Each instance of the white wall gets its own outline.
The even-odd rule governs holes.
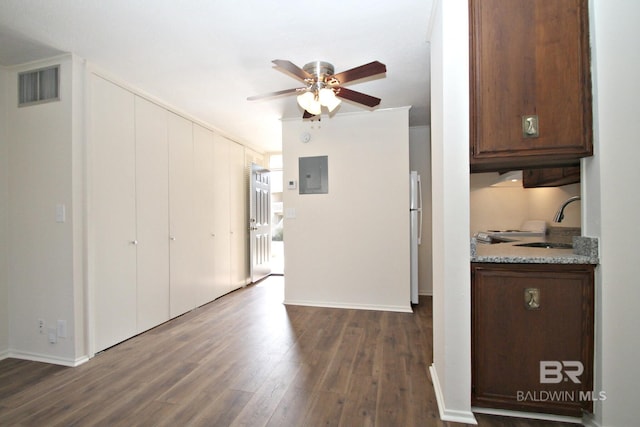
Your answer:
[[[468,163],[469,119],[468,0],[435,0],[431,32],[432,66],[431,71],[432,93],[432,162],[433,248],[433,312],[434,362],[430,369],[441,418],[448,421],[476,423],[470,408],[471,371],[470,366],[470,285],[469,262],[470,257],[468,228],[469,218],[469,168]]]
[[[432,227],[431,214],[431,135],[429,126],[421,126],[409,128],[410,165],[410,169],[418,171],[421,177],[422,186],[423,216],[423,223],[422,240],[418,251],[419,275],[419,295],[432,295],[432,250],[431,231]]]
[[[596,360],[595,391],[606,391],[607,401],[595,403],[595,423],[602,426],[629,426],[638,424],[637,407],[638,385],[640,381],[640,366],[637,361],[640,345],[638,337],[640,288],[638,284],[638,269],[635,264],[640,233],[640,204],[638,195],[640,147],[636,126],[640,91],[640,49],[629,48],[629,44],[640,38],[640,29],[636,23],[640,14],[640,3],[634,0],[591,0],[591,27],[595,114],[594,133],[594,157],[584,161],[585,170],[584,191],[586,195],[585,220],[586,234],[600,237],[600,254],[601,264],[596,270]]]
[[[9,162],[9,199],[8,272],[10,311],[10,354],[23,358],[52,361],[72,365],[77,363],[78,349],[83,349],[83,328],[76,328],[76,290],[81,289],[82,269],[81,259],[82,249],[73,246],[81,244],[82,216],[81,183],[73,182],[80,179],[81,168],[74,161],[80,160],[74,151],[79,148],[80,136],[74,136],[72,97],[74,83],[74,61],[71,55],[59,58],[12,68],[9,78],[8,108]],[[17,72],[60,63],[60,101],[19,108],[17,106]],[[56,328],[56,320],[65,320],[67,324],[67,338],[59,338],[56,344],[48,343],[47,334],[38,333],[38,319],[43,319],[47,328]],[[56,222],[56,205],[64,205],[66,209],[66,222]]]
[[[565,219],[560,223],[554,223],[553,218],[560,205],[571,196],[580,195],[580,184],[572,184],[559,187],[539,188],[505,187],[490,187],[498,178],[498,173],[479,173],[470,175],[470,233],[473,234],[478,231],[491,230],[519,229],[524,221],[529,219],[547,221],[547,226],[562,227],[580,227],[581,222],[580,217],[581,213],[580,202],[574,202],[568,205],[565,211]]]
[[[284,227],[285,251],[285,303],[296,304],[406,311],[410,311],[409,278],[409,147],[408,108],[339,115],[311,123],[299,120],[284,120],[283,125],[283,142],[284,180],[298,180],[298,157],[328,155],[328,194],[298,194],[298,190],[284,190],[283,196],[285,212],[295,209],[295,218],[286,218]],[[312,134],[310,143],[301,143],[300,136],[304,131]]]
[[[7,259],[8,255],[8,181],[9,177],[8,172],[9,165],[8,158],[7,111],[8,105],[7,101],[8,93],[7,80],[8,72],[4,68],[0,67],[0,360],[7,354],[9,343],[8,285]]]

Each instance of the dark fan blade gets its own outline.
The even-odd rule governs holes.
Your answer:
[[[305,110],[304,109],[303,117],[301,118],[306,119],[308,119],[316,116],[312,114]]]
[[[289,94],[294,93],[301,91],[306,90],[306,88],[295,88],[291,89],[288,89],[269,93],[253,96],[246,98],[250,101],[257,100],[265,98],[272,97]]]
[[[336,96],[345,99],[361,104],[371,107],[377,106],[381,101],[381,99],[342,87],[339,87],[336,91]]]
[[[375,61],[337,74],[331,76],[338,80],[342,84],[351,81],[357,80],[371,76],[384,73],[386,72],[386,66],[378,61]]]
[[[313,79],[313,76],[291,62],[287,60],[273,60],[272,63],[281,68],[287,71],[291,74],[303,81],[306,79]]]

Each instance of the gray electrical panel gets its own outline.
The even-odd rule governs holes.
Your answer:
[[[299,194],[324,194],[328,193],[328,156],[318,156],[314,157],[299,157]]]

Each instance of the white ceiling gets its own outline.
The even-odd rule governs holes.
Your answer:
[[[1,0],[0,5],[0,65],[10,66],[67,52],[73,52],[108,73],[227,134],[234,139],[268,151],[279,151],[281,146],[281,119],[303,116],[293,95],[251,102],[245,99],[249,96],[300,86],[299,81],[272,66],[271,59],[287,59],[301,67],[308,62],[319,60],[333,63],[336,73],[376,60],[387,65],[387,74],[346,85],[351,88],[383,99],[378,109],[410,106],[410,126],[429,124],[429,55],[428,30],[432,0],[327,0],[317,3],[298,0],[226,0]],[[367,110],[367,108],[343,101],[337,113]],[[324,113],[321,120],[331,120]]]

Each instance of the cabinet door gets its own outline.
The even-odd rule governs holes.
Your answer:
[[[230,168],[229,164],[230,148],[231,142],[222,136],[214,135],[214,234],[215,258],[214,256],[215,281],[216,295],[222,295],[228,293],[231,289],[231,257],[230,252],[231,248],[230,233],[230,197],[229,174]]]
[[[471,171],[494,170],[527,166],[547,166],[576,164],[579,157],[592,155],[591,85],[589,51],[587,0],[470,0],[471,140]],[[529,135],[525,132],[527,116],[535,116],[537,135]]]
[[[247,255],[248,227],[248,220],[246,211],[246,207],[248,195],[248,189],[247,172],[245,168],[244,155],[244,149],[241,145],[234,143],[230,143],[230,152],[229,165],[230,201],[229,205],[230,211],[230,224],[231,234],[230,238],[231,252],[230,251],[231,258],[230,262],[231,266],[231,290],[236,289],[246,285],[246,281],[248,274],[248,259]]]
[[[169,171],[169,223],[170,245],[170,314],[172,318],[182,314],[196,307],[195,262],[195,249],[197,245],[194,209],[194,159],[192,123],[176,114],[168,113]]]
[[[580,166],[574,167],[551,168],[529,169],[523,170],[523,188],[547,187],[567,185],[581,182],[580,181]]]
[[[506,264],[472,264],[472,405],[485,407],[580,416],[582,409],[591,411],[592,401],[581,399],[580,392],[592,391],[593,347],[593,267],[588,265]],[[577,382],[563,380],[557,383],[541,383],[541,364],[544,360],[559,364],[565,361],[582,363],[583,371]],[[538,399],[544,393],[554,393],[560,398],[544,401]],[[536,295],[534,301],[530,301],[531,292]]]
[[[90,75],[90,177],[91,235],[93,240],[90,244],[94,303],[94,340],[93,351],[97,352],[135,335],[136,331],[136,239],[135,158],[134,95],[127,91],[95,75]]]
[[[168,159],[167,110],[139,97],[135,97],[135,139],[136,179],[137,249],[137,331],[141,332],[151,328],[169,319],[169,252]]]
[[[215,214],[214,209],[215,198],[214,187],[214,137],[212,132],[198,125],[194,125],[195,179],[195,212],[196,216],[195,221],[197,229],[197,251],[196,264],[197,304],[202,305],[215,299],[221,295],[216,291],[215,280],[215,269],[214,218]]]

